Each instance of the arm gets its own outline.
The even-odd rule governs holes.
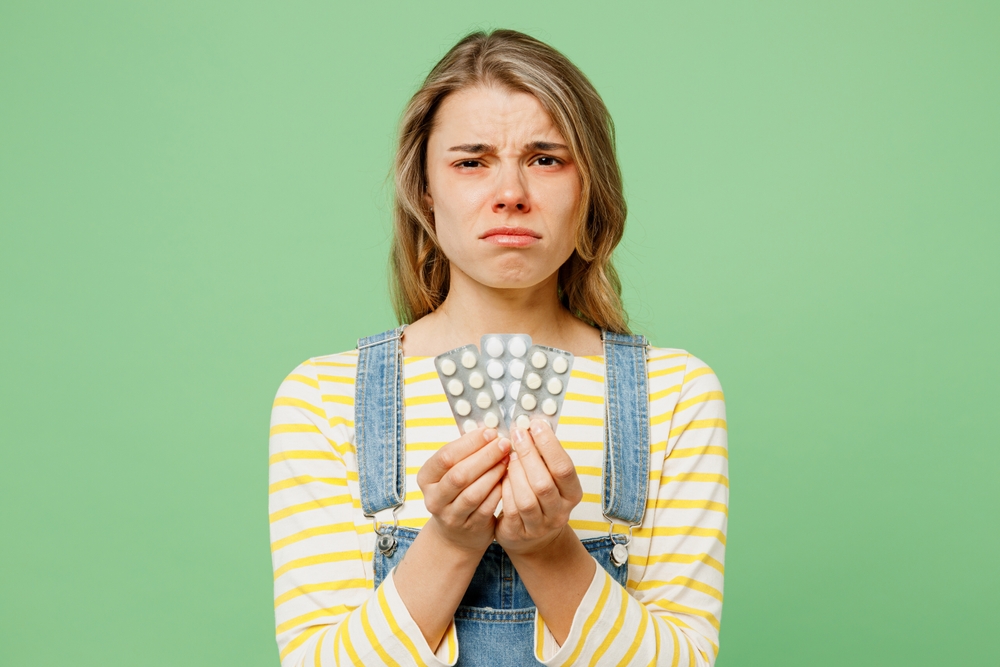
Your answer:
[[[572,620],[571,630],[561,643],[540,603],[538,657],[549,665],[597,664],[602,665],[638,664],[711,666],[716,660],[721,616],[723,567],[728,510],[728,478],[727,435],[723,397],[717,377],[701,360],[688,356],[686,367],[678,370],[676,384],[660,393],[679,396],[656,426],[655,408],[652,449],[666,450],[657,497],[650,500],[643,526],[635,534],[651,541],[649,556],[631,556],[632,573],[641,573],[638,581],[629,581],[627,590],[616,583],[602,568],[597,566]]]

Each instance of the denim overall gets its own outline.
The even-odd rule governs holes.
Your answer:
[[[355,406],[355,438],[363,514],[374,519],[375,513],[393,508],[393,524],[376,525],[376,547],[374,551],[374,584],[377,588],[391,569],[400,562],[419,530],[396,526],[395,513],[405,497],[405,459],[403,401],[403,359],[400,341],[404,326],[359,340]],[[649,458],[648,393],[644,337],[606,332],[602,332],[606,363],[605,386],[605,433],[602,510],[613,528],[614,519],[629,525],[629,535],[619,533],[580,541],[618,583],[625,587],[628,572],[627,549],[633,527],[641,523],[646,504]],[[521,666],[538,663],[534,655],[534,604],[505,551],[495,542],[488,547],[454,616],[459,645],[458,666]]]

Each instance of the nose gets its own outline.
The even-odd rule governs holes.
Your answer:
[[[525,213],[530,210],[527,189],[523,180],[523,176],[518,168],[505,166],[498,169],[498,181],[492,209],[496,213],[512,213],[516,212]]]

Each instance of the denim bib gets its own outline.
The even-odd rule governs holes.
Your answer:
[[[649,428],[645,338],[601,331],[605,354],[605,430],[602,511],[611,524],[616,520],[630,525],[629,535],[615,534],[580,541],[620,586],[627,585],[627,549],[632,527],[640,525],[645,510],[649,473]],[[403,360],[400,342],[404,326],[359,340],[355,403],[355,435],[362,509],[371,518],[379,511],[401,507],[405,493],[405,459],[403,397]],[[454,616],[459,646],[458,666],[512,666],[539,664],[534,655],[535,606],[505,551],[495,542],[488,547]],[[401,559],[420,531],[392,524],[376,526],[376,547],[374,551],[374,584],[376,589]]]

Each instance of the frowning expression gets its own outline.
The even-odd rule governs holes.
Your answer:
[[[573,252],[579,219],[581,190],[579,173],[566,141],[535,96],[493,87],[473,87],[447,95],[437,111],[427,145],[427,204],[434,207],[432,213],[440,245],[451,263],[452,272],[460,272],[489,287],[504,288],[532,287],[552,277]]]

